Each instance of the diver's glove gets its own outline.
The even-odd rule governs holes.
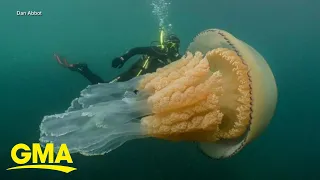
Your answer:
[[[124,57],[119,57],[115,58],[112,62],[112,67],[115,68],[122,68],[122,66],[123,66],[125,62],[123,58]]]

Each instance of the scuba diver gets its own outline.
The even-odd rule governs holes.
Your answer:
[[[131,49],[121,56],[113,59],[112,64],[112,68],[120,68],[132,57],[136,55],[142,55],[137,62],[133,64],[131,68],[125,72],[110,80],[104,81],[102,78],[95,74],[89,69],[87,64],[83,63],[69,64],[64,58],[63,60],[56,54],[54,54],[55,58],[60,65],[71,70],[79,73],[89,80],[92,84],[105,83],[120,82],[127,81],[137,76],[149,73],[155,72],[157,69],[169,64],[174,61],[178,60],[182,57],[179,52],[180,44],[180,39],[176,35],[172,34],[168,36],[164,39],[164,33],[162,30],[160,33],[160,45],[153,45],[146,47],[137,47]]]

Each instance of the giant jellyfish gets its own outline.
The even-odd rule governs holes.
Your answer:
[[[129,140],[151,137],[171,141],[190,141],[199,143],[199,147],[204,153],[213,158],[224,158],[229,157],[237,153],[246,145],[261,134],[272,118],[276,107],[277,99],[277,90],[275,79],[269,66],[264,59],[254,48],[225,31],[217,29],[210,29],[202,32],[191,42],[185,55],[179,60],[159,69],[155,72],[137,77],[125,82],[107,83],[92,85],[81,91],[81,96],[73,100],[70,107],[63,113],[45,116],[40,125],[40,142],[44,145],[49,142],[55,143],[55,149],[65,142],[71,153],[80,153],[84,155],[100,155],[105,154],[119,147]]]

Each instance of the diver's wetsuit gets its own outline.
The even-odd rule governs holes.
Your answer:
[[[143,55],[129,70],[110,80],[105,81],[100,77],[91,71],[86,64],[76,64],[70,69],[77,71],[89,80],[93,84],[102,83],[106,83],[118,81],[126,81],[131,79],[136,76],[148,73],[155,72],[157,68],[163,67],[168,64],[181,58],[178,49],[169,49],[165,50],[160,47],[156,46],[151,46],[149,47],[140,47],[134,48],[128,51],[124,55],[120,56],[123,58],[123,63],[132,57],[136,55]]]
[[[95,74],[88,68],[87,64],[81,63],[77,63],[79,64],[74,64],[73,67],[69,67],[70,70],[79,72],[81,74],[91,82],[91,84],[95,84],[102,83],[105,81],[102,78]]]

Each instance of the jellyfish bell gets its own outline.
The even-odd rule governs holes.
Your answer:
[[[269,123],[275,111],[277,100],[277,88],[274,76],[269,66],[265,60],[254,48],[225,31],[217,29],[210,29],[202,32],[194,38],[194,41],[189,45],[188,50],[191,52],[195,52],[199,51],[205,53],[213,49],[220,48],[226,48],[236,52],[236,56],[240,58],[242,63],[246,66],[248,74],[247,75],[246,83],[249,83],[249,90],[247,92],[250,97],[250,109],[249,124],[246,128],[246,132],[241,136],[235,139],[221,139],[220,141],[208,143],[209,142],[200,143],[200,147],[204,153],[213,158],[223,158],[232,156],[238,152],[247,144],[260,135]],[[213,69],[220,69],[225,66],[214,59],[212,59],[212,64]]]
[[[218,30],[209,30],[198,35],[189,47],[189,52],[179,60],[159,69],[155,72],[137,77],[125,82],[104,83],[89,86],[81,92],[81,96],[73,100],[70,107],[63,113],[45,116],[40,125],[40,140],[42,144],[53,142],[57,150],[62,143],[67,143],[70,153],[80,153],[86,155],[100,155],[108,153],[130,140],[149,137],[175,141],[193,141],[200,142],[201,149],[208,155],[215,158],[221,158],[233,155],[260,133],[265,127],[272,116],[274,110],[277,97],[275,82],[271,71],[266,63],[260,55],[250,47],[226,32]]]

